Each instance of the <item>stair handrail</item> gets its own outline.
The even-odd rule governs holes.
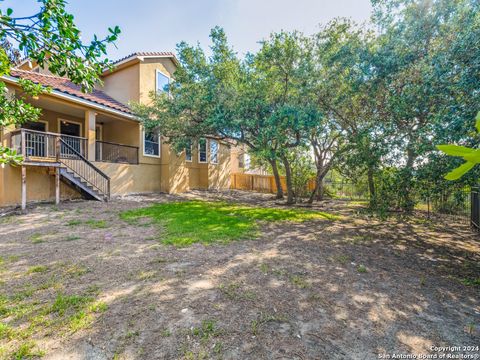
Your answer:
[[[63,164],[71,170],[81,178],[83,179],[89,184],[105,195],[106,195],[109,200],[110,196],[110,177],[93,164],[74,148],[64,141],[61,137],[57,137],[56,152],[57,162],[61,162]],[[107,187],[106,192],[100,188],[97,184],[92,183],[92,181],[88,179],[70,166],[66,162],[62,161],[61,146],[62,145],[64,146],[85,164],[91,168],[107,181]]]

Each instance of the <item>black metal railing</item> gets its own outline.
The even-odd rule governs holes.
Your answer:
[[[76,155],[71,152],[70,148],[74,149],[76,153],[86,156],[87,150],[87,139],[85,138],[40,131],[25,129],[19,129],[12,132],[11,139],[11,147],[17,151],[17,153],[23,155],[27,161],[31,158],[42,158],[55,159],[57,155],[56,140],[57,138],[61,138],[68,147],[62,145],[60,149],[60,154],[63,156]]]
[[[66,149],[67,153],[58,152],[57,160],[63,164],[78,177],[82,179],[95,189],[95,190],[108,199],[110,198],[110,178],[82,155],[73,147],[67,143],[64,139],[60,138],[56,148]]]
[[[135,146],[126,145],[103,141],[96,141],[95,156],[96,161],[116,163],[139,164],[139,148]]]

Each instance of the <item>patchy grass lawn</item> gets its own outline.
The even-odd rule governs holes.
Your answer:
[[[31,208],[28,214],[0,218],[0,359],[184,359],[375,359],[384,354],[429,354],[432,346],[472,346],[480,343],[480,240],[468,227],[392,217],[383,221],[363,214],[361,204],[333,201],[316,204],[311,210],[302,207],[288,208],[280,205],[269,195],[235,192],[194,192],[180,196],[163,194],[127,197],[109,202],[65,202],[58,207],[43,205]]]
[[[268,208],[243,205],[218,201],[183,201],[168,203],[156,204],[149,207],[126,211],[121,214],[121,218],[131,223],[136,221],[140,218],[150,218],[157,224],[161,225],[164,229],[161,235],[161,241],[165,244],[172,244],[178,246],[186,246],[196,243],[208,244],[215,243],[226,243],[230,241],[258,237],[259,221],[272,222],[284,221],[299,222],[322,219],[331,220],[338,220],[339,216],[325,212],[296,209]]]

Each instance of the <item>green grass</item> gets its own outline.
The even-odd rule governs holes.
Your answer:
[[[83,223],[81,222],[83,221],[81,221],[77,219],[72,219],[67,222],[66,226],[77,226]]]
[[[42,273],[48,271],[48,267],[44,265],[36,265],[38,266],[33,266],[29,268],[27,272],[28,274],[37,273]]]
[[[85,222],[85,224],[89,226],[90,228],[95,229],[107,228],[108,226],[105,220],[98,220],[90,219]]]
[[[222,202],[187,201],[183,202],[177,202],[157,204],[149,207],[124,212],[119,216],[124,220],[136,225],[138,219],[147,217],[164,228],[162,235],[162,243],[179,246],[186,246],[196,243],[208,244],[213,243],[226,243],[230,241],[249,238],[254,238],[258,236],[258,221],[265,221],[269,222],[284,221],[300,222],[317,219],[335,220],[340,217],[328,213],[296,209],[263,208]]]
[[[44,240],[42,238],[43,235],[39,233],[35,233],[30,236],[30,241],[31,239],[32,243],[36,244],[44,242]]]

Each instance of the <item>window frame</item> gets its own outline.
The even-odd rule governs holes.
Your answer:
[[[198,163],[204,164],[208,163],[208,139],[204,138],[200,138],[198,142]],[[199,141],[203,139],[204,141],[205,139],[205,161],[201,161],[201,151],[200,147],[201,145],[201,141]]]
[[[79,125],[80,132],[79,138],[86,138],[84,132],[83,127],[83,123],[78,121],[62,118],[57,118],[57,125],[58,133],[61,134],[61,123],[63,122],[75,125]],[[68,135],[66,136],[70,136],[74,137],[76,136]]]
[[[170,85],[171,81],[172,80],[170,76],[166,74],[162,71],[158,69],[156,69],[155,72],[155,94],[165,93],[169,93],[169,91],[167,92],[162,89],[160,93],[158,87],[158,75],[159,73],[164,76],[168,79],[168,85]]]
[[[239,169],[244,169],[245,167],[245,153],[243,152],[238,155],[238,165]]]
[[[145,129],[142,129],[142,134],[143,140],[142,138],[143,148],[143,156],[147,157],[156,158],[160,158],[161,156],[161,134],[157,134],[158,138],[158,155],[150,154],[145,153],[145,143],[146,145],[145,137],[146,133]]]
[[[219,160],[219,152],[220,146],[218,140],[210,139],[209,142],[209,148],[208,146],[209,154],[209,160],[211,164],[218,164]],[[215,143],[217,147],[216,148],[216,157],[215,161],[213,161],[212,154],[212,143]]]
[[[190,144],[188,148],[190,149],[190,159],[187,158],[187,146],[185,149],[185,161],[187,162],[191,162],[189,163],[193,162],[193,149],[191,141]]]

